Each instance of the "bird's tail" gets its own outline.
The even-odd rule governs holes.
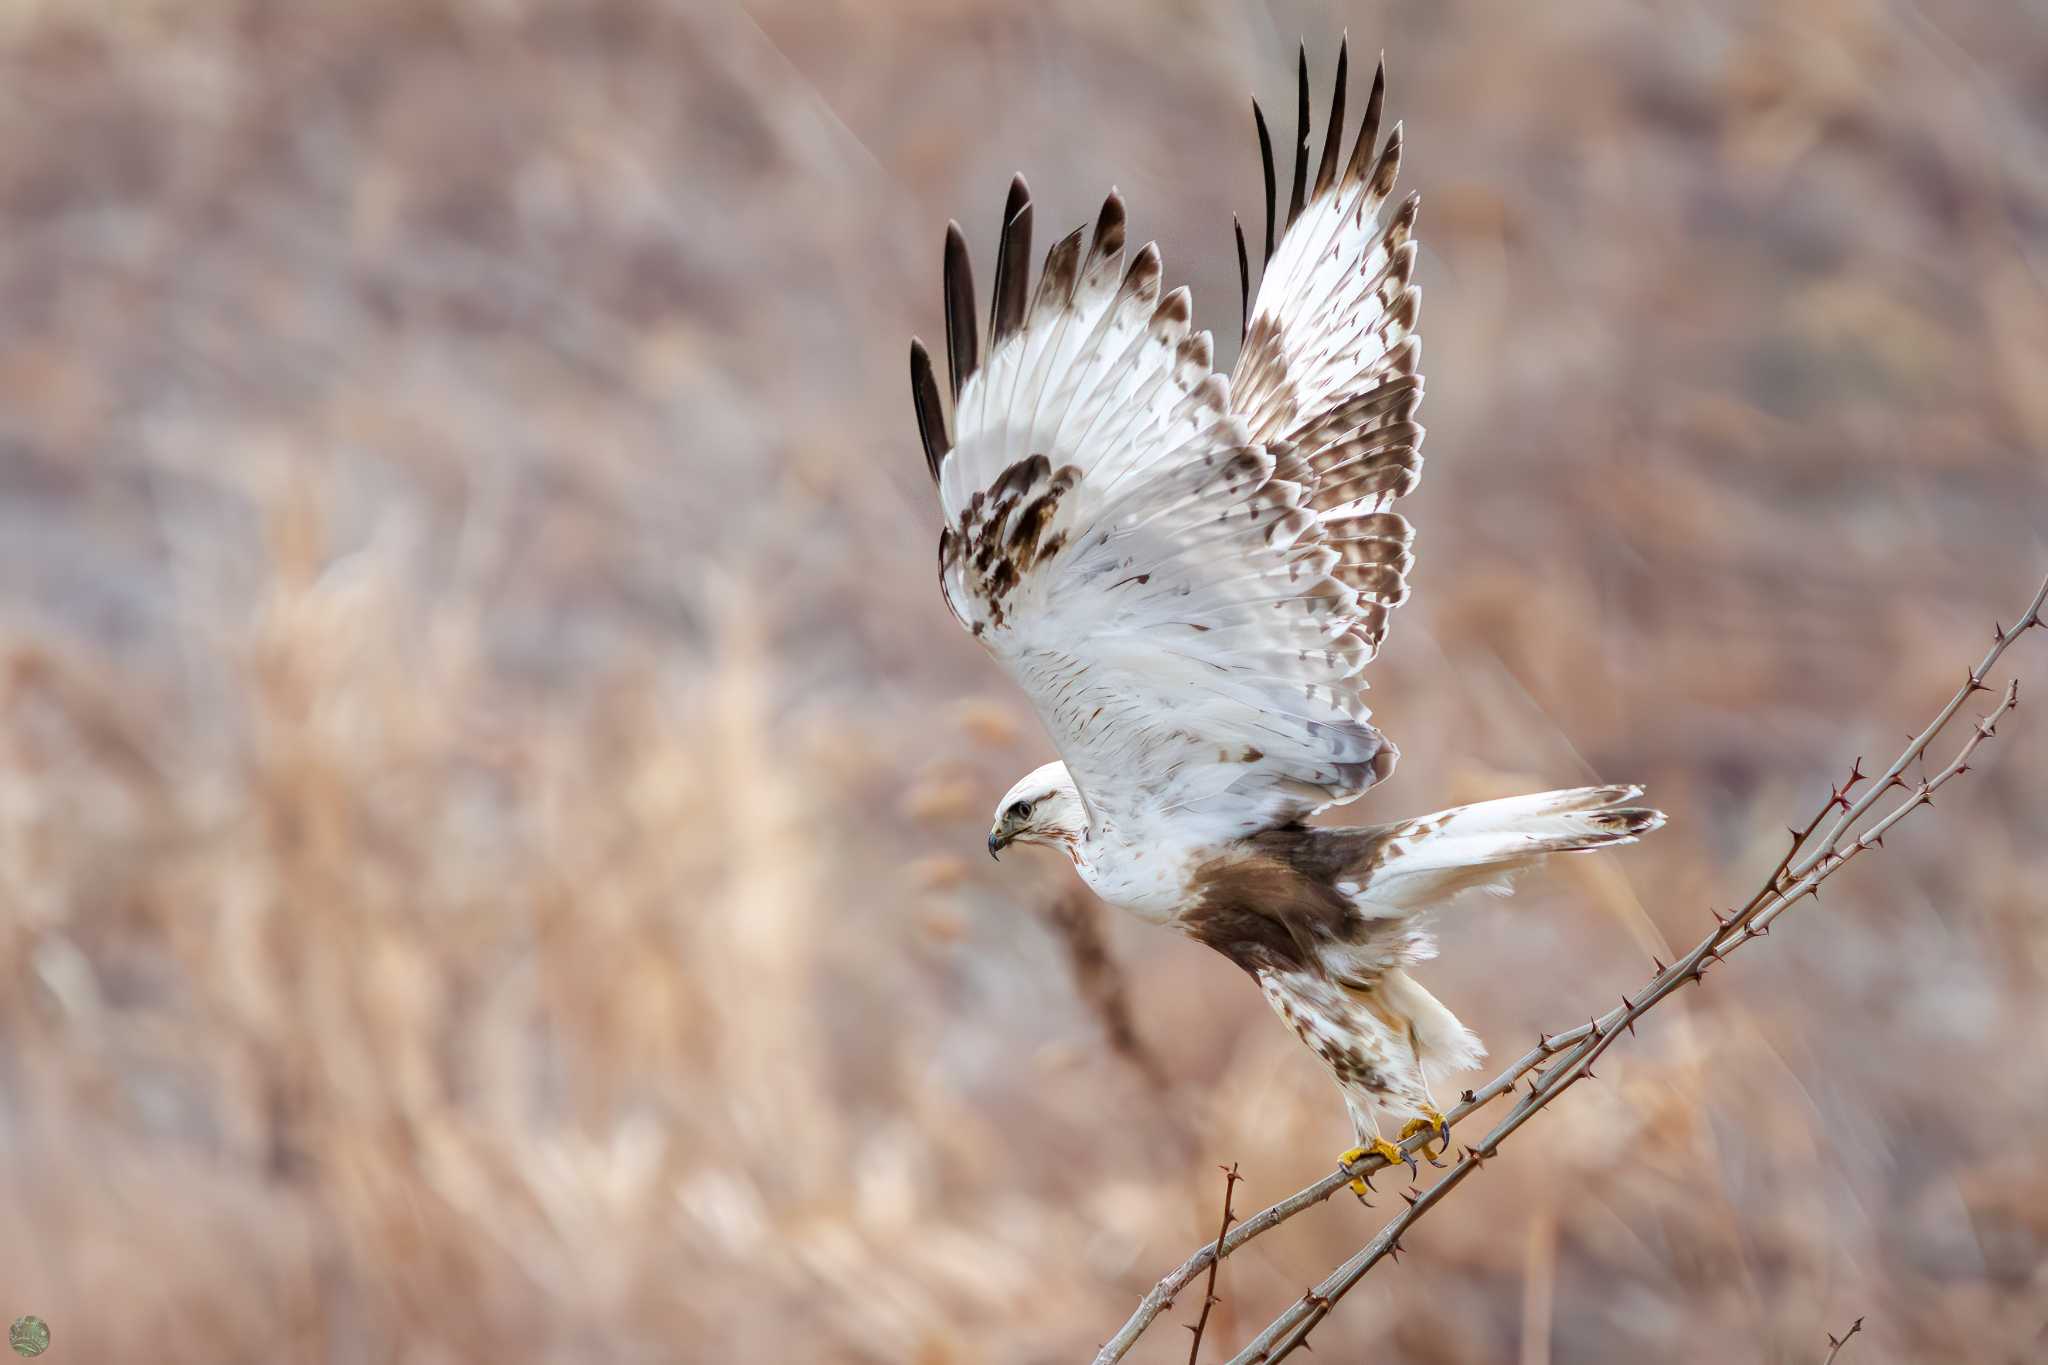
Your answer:
[[[1634,803],[1644,794],[1637,785],[1578,788],[1496,800],[1453,808],[1387,828],[1387,840],[1368,893],[1374,902],[1402,909],[1425,907],[1470,890],[1508,894],[1513,875],[1551,854],[1627,844],[1665,824],[1663,812]]]

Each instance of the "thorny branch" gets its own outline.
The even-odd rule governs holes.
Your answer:
[[[1859,1316],[1839,1339],[1832,1334],[1828,1334],[1829,1350],[1821,1365],[1833,1365],[1842,1349],[1850,1339],[1861,1331],[1863,1326],[1863,1318]]]
[[[1398,1256],[1402,1234],[1498,1151],[1508,1137],[1580,1079],[1593,1076],[1592,1064],[1639,1017],[1751,939],[1765,935],[1775,919],[1859,854],[1882,845],[1884,833],[1968,768],[1978,746],[1995,734],[1996,721],[2018,705],[2018,681],[2009,682],[1996,706],[1978,721],[1951,761],[1935,775],[1910,782],[1904,776],[1974,693],[1992,691],[1983,681],[2015,638],[2043,623],[2048,583],[2045,579],[2024,613],[2010,630],[1995,625],[1990,649],[1950,700],[1859,798],[1850,795],[1867,777],[1858,758],[1847,778],[1803,828],[1790,830],[1790,846],[1770,876],[1741,909],[1715,914],[1716,928],[1669,967],[1658,962],[1656,974],[1642,990],[1598,1018],[1559,1033],[1540,1035],[1538,1043],[1483,1087],[1466,1091],[1446,1117],[1454,1126],[1536,1073],[1511,1109],[1426,1192],[1402,1194],[1408,1206],[1368,1244],[1280,1314],[1228,1364],[1271,1365],[1298,1349],[1339,1299],[1383,1259]],[[1369,1175],[1387,1166],[1385,1158],[1370,1154],[1250,1217],[1212,1245],[1203,1247],[1159,1281],[1095,1358],[1095,1365],[1115,1365],[1182,1289],[1216,1261],[1342,1188],[1356,1175]],[[1851,832],[1892,789],[1907,796],[1852,838]],[[1400,1145],[1410,1159],[1434,1137],[1424,1131]],[[1816,834],[1838,808],[1842,813],[1818,840]]]
[[[1234,1219],[1232,1199],[1234,1188],[1241,1178],[1237,1166],[1234,1162],[1230,1167],[1224,1169],[1226,1184],[1223,1213],[1208,1269],[1208,1278],[1201,1311],[1196,1323],[1189,1326],[1193,1336],[1187,1365],[1197,1365],[1201,1343],[1212,1308],[1218,1301],[1215,1291],[1221,1260],[1214,1252],[1220,1245]]]

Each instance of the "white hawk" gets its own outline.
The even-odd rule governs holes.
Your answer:
[[[1632,786],[1580,788],[1480,803],[1387,825],[1311,828],[1307,817],[1355,799],[1393,771],[1397,749],[1370,721],[1363,676],[1407,590],[1413,531],[1392,505],[1418,482],[1421,439],[1415,195],[1388,211],[1402,150],[1399,124],[1380,147],[1385,65],[1377,70],[1352,152],[1342,159],[1347,56],[1340,51],[1333,108],[1312,183],[1308,174],[1308,65],[1303,51],[1291,199],[1278,243],[1272,138],[1254,101],[1267,192],[1264,268],[1254,301],[1242,228],[1236,234],[1246,320],[1234,373],[1213,370],[1211,334],[1193,330],[1187,290],[1162,291],[1160,254],[1149,243],[1124,264],[1124,205],[1112,191],[1089,235],[1080,228],[1051,247],[1035,291],[1027,283],[1033,207],[1021,176],[1011,186],[997,258],[988,351],[981,352],[968,254],[957,222],[947,232],[943,273],[951,420],[928,351],[911,343],[915,414],[944,515],[938,570],[950,610],[1025,689],[1063,759],[1024,776],[999,803],[988,848],[1023,842],[1062,849],[1101,899],[1212,946],[1252,976],[1272,1005],[1335,1074],[1357,1134],[1346,1164],[1369,1151],[1404,1159],[1380,1134],[1379,1115],[1406,1122],[1400,1136],[1444,1127],[1427,1082],[1481,1058],[1480,1041],[1407,972],[1435,951],[1417,913],[1468,890],[1504,891],[1511,876],[1547,854],[1628,843],[1664,822]]]

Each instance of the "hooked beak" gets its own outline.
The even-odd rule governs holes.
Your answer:
[[[987,838],[987,847],[991,858],[999,861],[998,854],[1001,849],[1007,846],[1010,841],[1008,837],[1002,835],[998,829],[992,829]]]

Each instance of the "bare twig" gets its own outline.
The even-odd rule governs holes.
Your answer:
[[[1188,1365],[1197,1365],[1201,1343],[1212,1308],[1218,1301],[1215,1291],[1221,1260],[1220,1255],[1212,1254],[1208,1269],[1208,1278],[1200,1314],[1196,1323],[1191,1326],[1192,1337]],[[1235,1185],[1242,1178],[1234,1162],[1230,1167],[1224,1169],[1226,1184],[1223,1212],[1216,1240],[1211,1252],[1220,1246],[1234,1219],[1232,1200]]]
[[[1950,763],[1936,774],[1911,783],[1903,777],[1975,691],[1989,691],[1983,680],[2013,640],[2041,623],[2048,583],[2046,579],[2013,628],[1995,628],[1991,648],[1950,701],[1859,799],[1849,794],[1866,779],[1860,759],[1803,829],[1792,829],[1790,846],[1770,876],[1740,909],[1716,917],[1716,927],[1680,960],[1658,970],[1644,988],[1595,1020],[1555,1035],[1540,1035],[1538,1044],[1482,1088],[1466,1092],[1447,1117],[1454,1124],[1518,1086],[1533,1070],[1535,1077],[1506,1115],[1427,1192],[1405,1196],[1409,1206],[1362,1249],[1281,1314],[1234,1358],[1230,1365],[1271,1365],[1305,1344],[1308,1334],[1348,1290],[1384,1257],[1397,1256],[1402,1233],[1482,1164],[1526,1121],[1591,1071],[1594,1061],[1645,1013],[1747,941],[1766,934],[1777,917],[1862,852],[1882,845],[1882,834],[1965,771],[1976,748],[1995,733],[1996,720],[2018,705],[2017,681],[2009,683],[1997,706],[1978,721]],[[1368,1174],[1389,1164],[1378,1155],[1369,1155],[1245,1220],[1233,1233],[1198,1251],[1156,1285],[1119,1332],[1100,1349],[1094,1365],[1111,1365],[1121,1359],[1173,1297],[1213,1262],[1335,1192],[1356,1175]],[[1902,789],[1908,796],[1853,838],[1851,833],[1888,790]],[[1401,1146],[1410,1154],[1432,1138],[1420,1132]],[[1838,807],[1843,815],[1816,841],[1815,834]]]
[[[1859,1317],[1854,1321],[1846,1332],[1839,1338],[1829,1333],[1828,1340],[1830,1348],[1821,1365],[1833,1365],[1842,1349],[1850,1339],[1861,1331],[1863,1326],[1863,1318]]]

